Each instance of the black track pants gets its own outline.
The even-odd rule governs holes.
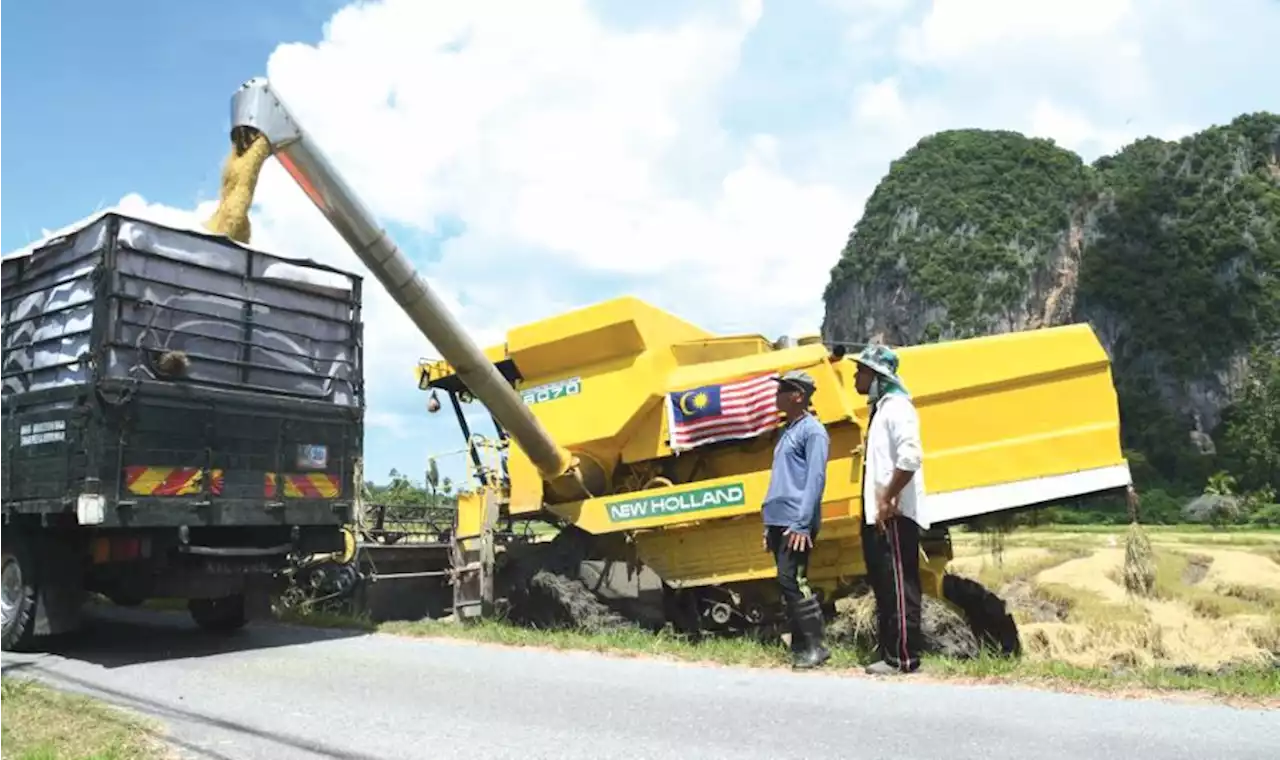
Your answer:
[[[795,551],[787,547],[787,538],[782,527],[769,526],[767,530],[768,549],[774,558],[777,574],[777,583],[789,610],[794,610],[796,604],[812,595],[807,579],[808,564],[811,550]]]
[[[879,649],[881,657],[887,664],[905,671],[913,671],[919,667],[923,640],[921,629],[921,598],[919,564],[919,528],[911,519],[898,515],[888,522],[883,533],[874,525],[863,525],[863,553],[876,603]]]

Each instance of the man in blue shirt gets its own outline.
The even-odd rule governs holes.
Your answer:
[[[831,655],[823,644],[824,620],[819,600],[808,586],[806,576],[810,554],[820,528],[822,495],[824,490],[830,440],[826,428],[809,410],[810,399],[817,388],[813,378],[804,371],[790,371],[778,379],[777,405],[787,422],[775,446],[770,483],[762,507],[764,527],[764,548],[773,555],[780,589],[791,625],[793,667],[805,669],[821,666]]]

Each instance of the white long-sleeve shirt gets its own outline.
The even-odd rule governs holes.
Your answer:
[[[901,514],[913,520],[922,529],[929,529],[930,523],[922,511],[925,494],[922,448],[918,413],[910,397],[899,393],[889,393],[877,401],[867,438],[865,454],[866,466],[862,489],[865,523],[874,524],[878,510],[876,494],[878,488],[888,487],[896,468],[916,473],[901,492],[898,501]]]

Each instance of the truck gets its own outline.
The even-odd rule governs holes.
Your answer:
[[[320,264],[269,253],[199,228],[166,225],[112,208],[56,231],[3,258],[3,650],[31,649],[42,636],[76,631],[92,594],[129,607],[156,598],[185,600],[195,624],[212,631],[231,631],[269,613],[291,561],[319,553],[343,553],[347,547],[363,436],[364,403],[360,276]]]

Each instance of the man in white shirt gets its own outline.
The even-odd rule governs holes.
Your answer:
[[[862,481],[864,524],[862,532],[863,552],[876,603],[880,660],[865,669],[869,674],[884,675],[915,672],[919,667],[922,647],[919,559],[919,531],[929,527],[921,512],[924,496],[923,454],[917,409],[897,373],[899,361],[895,353],[886,346],[875,345],[864,348],[855,361],[859,364],[854,384],[858,393],[868,396],[870,412]]]

